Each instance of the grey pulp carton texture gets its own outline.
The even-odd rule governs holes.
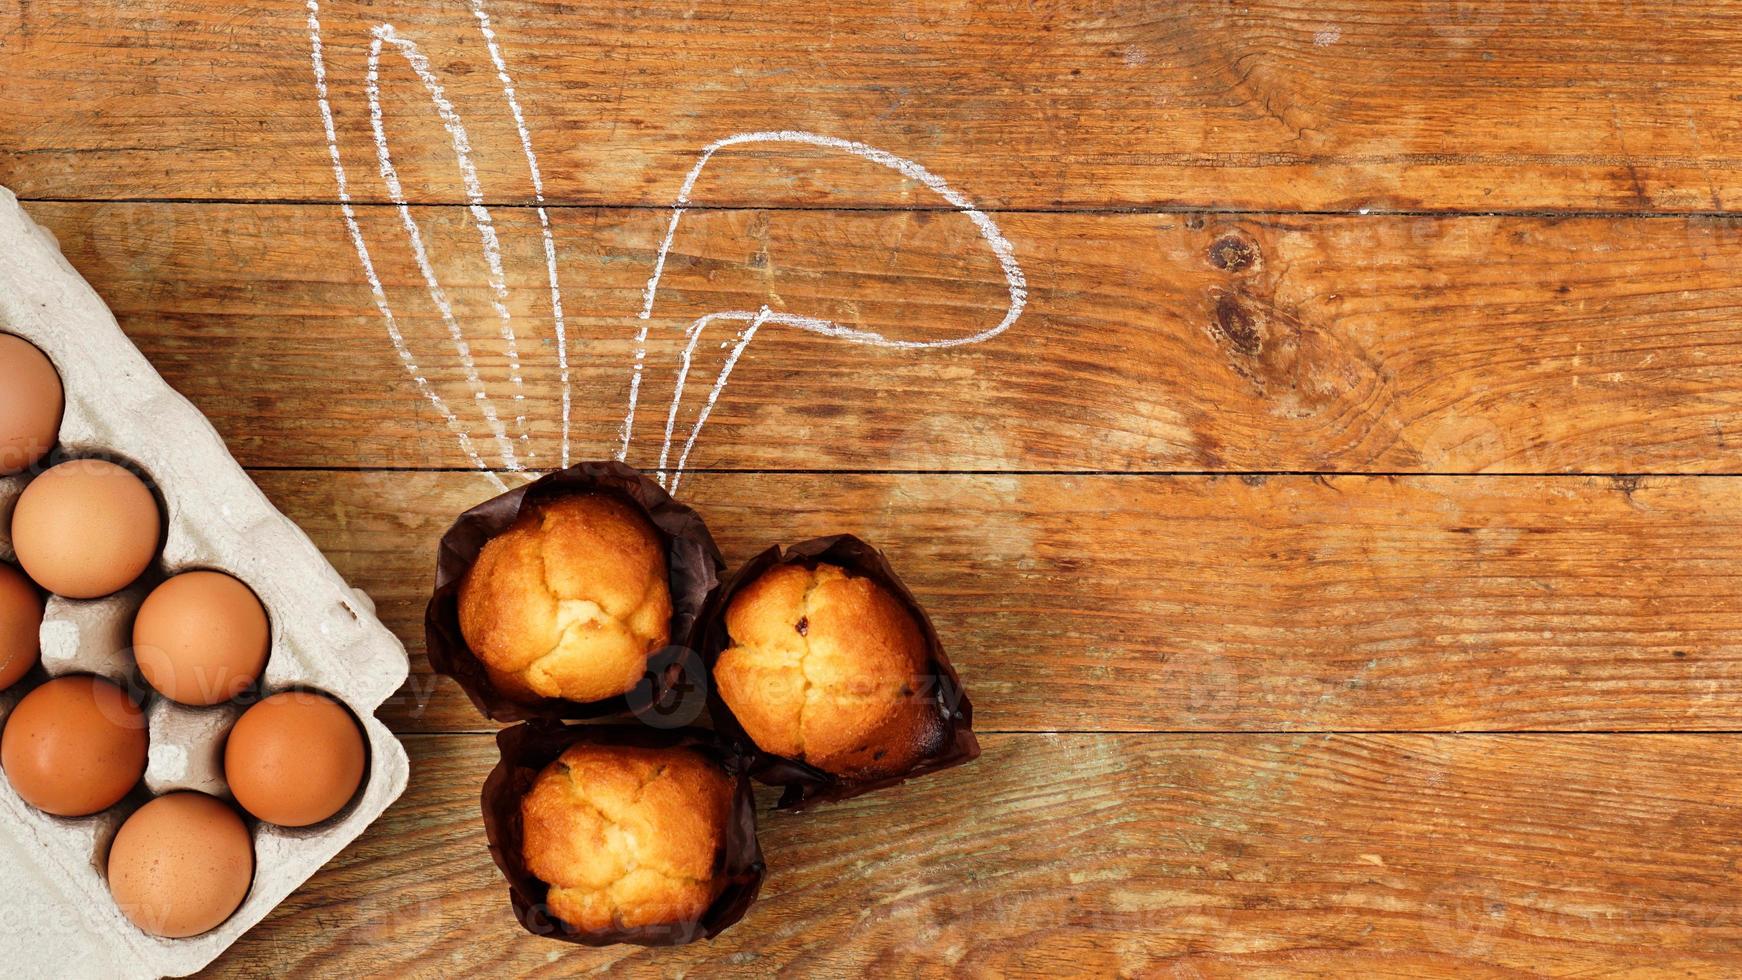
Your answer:
[[[406,752],[373,712],[407,679],[405,646],[377,620],[369,597],[349,587],[303,532],[272,505],[231,456],[217,432],[194,406],[168,386],[124,334],[101,299],[64,259],[53,236],[30,220],[10,191],[0,186],[0,331],[21,336],[48,354],[60,373],[66,393],[60,452],[123,458],[148,474],[165,509],[166,542],[158,561],[139,584],[95,601],[49,597],[41,633],[42,668],[50,676],[87,672],[127,683],[134,675],[130,636],[133,616],[154,581],[195,568],[225,571],[249,585],[264,603],[272,628],[272,644],[260,695],[291,689],[319,690],[343,702],[363,726],[369,761],[364,785],[346,809],[324,823],[299,830],[252,822],[256,875],[243,905],[220,927],[194,938],[162,939],[142,932],[120,913],[109,894],[103,871],[110,842],[125,817],[153,795],[185,789],[225,796],[222,744],[241,707],[188,708],[151,693],[146,705],[150,746],[143,788],[115,807],[89,818],[57,818],[30,807],[0,778],[0,963],[34,977],[144,977],[189,975],[212,961],[356,837],[406,789],[409,769]],[[0,478],[0,559],[11,560],[10,515],[30,476]],[[0,696],[0,723],[31,685],[23,682]]]

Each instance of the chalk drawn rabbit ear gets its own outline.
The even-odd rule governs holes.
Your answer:
[[[670,476],[670,489],[675,493],[691,450],[743,352],[759,330],[768,325],[786,326],[859,344],[909,350],[949,348],[982,343],[1004,333],[1021,317],[1027,303],[1027,281],[1010,245],[993,220],[953,187],[918,163],[866,144],[804,131],[767,131],[741,134],[720,140],[706,146],[680,188],[651,274],[643,293],[628,407],[622,428],[618,459],[626,458],[632,436],[651,318],[669,252],[698,180],[715,154],[730,147],[763,143],[802,144],[846,153],[877,163],[925,186],[973,222],[1003,271],[1009,290],[1009,305],[1000,319],[975,334],[929,339],[899,339],[825,319],[768,309],[719,311],[699,317],[689,325],[673,388],[658,466],[659,480],[667,479],[676,423],[695,350],[704,331],[716,321],[743,323],[724,365],[690,429]]]
[[[716,152],[733,147],[763,143],[801,144],[846,153],[874,162],[921,184],[972,221],[999,264],[1008,284],[1010,301],[1003,318],[982,331],[967,336],[920,340],[893,339],[873,331],[861,330],[818,318],[794,317],[791,325],[823,334],[880,346],[910,349],[956,347],[984,342],[1006,331],[1021,316],[1027,300],[1027,282],[1012,247],[991,218],[941,178],[914,161],[865,144],[816,133],[797,131],[769,131],[740,134],[719,140],[705,147],[680,188],[653,271],[644,290],[640,319],[650,318],[667,258],[697,183]]]
[[[403,35],[391,24],[377,24],[370,32],[365,89],[377,166],[430,300],[444,324],[452,354],[464,373],[469,397],[487,427],[501,468],[512,471],[525,470],[522,452],[532,459],[526,413],[527,397],[496,225],[487,206],[464,122],[444,91],[442,80],[414,39]],[[394,163],[381,101],[382,59],[399,59],[416,76],[448,135],[485,266],[493,317],[507,358],[512,411],[504,418],[477,367],[465,330],[438,275]],[[502,484],[458,415],[425,376],[386,295],[353,209],[329,98],[317,0],[308,0],[308,25],[317,98],[346,226],[394,348],[422,394],[441,413],[469,460],[498,485]],[[562,387],[562,458],[567,465],[570,442],[570,391],[566,333],[552,236],[537,161],[512,82],[482,0],[471,0],[471,9],[517,127],[534,187],[550,285],[557,357]]]

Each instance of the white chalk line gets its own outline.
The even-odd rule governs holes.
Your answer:
[[[392,161],[384,126],[379,84],[379,64],[383,43],[392,43],[423,82],[453,142],[455,154],[470,198],[476,184],[476,173],[471,164],[469,142],[459,118],[443,92],[438,78],[413,40],[399,36],[391,24],[382,24],[373,28],[366,77],[366,90],[372,132],[381,176],[398,211],[429,294],[446,327],[476,401],[497,442],[504,467],[512,471],[524,469],[488,395],[460,325],[438,279]],[[493,266],[492,278],[499,278],[500,261],[497,244],[487,211],[475,203],[470,208],[479,228],[487,262]],[[510,325],[504,320],[503,326],[511,353],[511,375],[519,381],[518,361]],[[507,318],[507,311],[499,299],[494,301],[500,317]],[[520,416],[521,434],[524,438],[524,415]]]
[[[558,275],[554,239],[544,200],[543,182],[529,130],[517,97],[515,86],[500,50],[483,0],[471,0],[471,7],[488,50],[516,126],[531,178],[544,247],[554,323],[554,331],[561,386],[561,466],[570,466],[571,388],[565,320]]]
[[[1019,319],[1027,304],[1027,281],[1010,244],[992,219],[946,182],[916,162],[863,143],[802,131],[766,131],[746,133],[721,139],[706,146],[680,188],[653,271],[645,287],[635,342],[635,354],[628,407],[620,434],[619,460],[626,460],[632,438],[651,317],[665,264],[697,181],[715,153],[727,147],[756,143],[796,143],[843,151],[892,169],[928,188],[973,221],[1001,266],[1009,288],[1010,304],[1004,317],[990,329],[968,336],[929,341],[897,340],[876,332],[849,327],[827,320],[786,313],[733,311],[711,314],[692,323],[690,340],[680,365],[660,458],[658,478],[664,484],[677,407],[683,396],[691,356],[700,333],[713,319],[748,320],[753,324],[740,338],[687,439],[672,484],[674,490],[690,451],[739,356],[762,323],[775,323],[867,345],[906,350],[951,348],[985,342],[1005,332]]]
[[[488,270],[487,278],[492,292],[492,305],[500,322],[514,393],[518,438],[523,443],[530,441],[526,426],[524,387],[517,341],[512,326],[512,317],[507,307],[508,292],[501,260],[501,249],[491,214],[483,205],[484,195],[471,152],[469,139],[460,117],[448,99],[428,60],[412,40],[400,37],[390,23],[377,26],[374,33],[398,47],[425,86],[452,142],[456,160]],[[378,94],[371,110],[378,104]]]
[[[765,306],[760,311],[720,311],[704,315],[693,322],[686,332],[688,340],[682,353],[666,422],[656,476],[662,487],[666,485],[668,460],[676,423],[694,354],[703,331],[715,320],[740,321],[750,324],[739,335],[687,437],[667,490],[675,493],[690,453],[740,357],[761,326],[768,322],[836,336],[842,336],[860,333],[855,331],[840,332],[841,328],[826,321],[794,314],[774,312]]]
[[[347,178],[338,145],[334,120],[329,100],[319,18],[318,0],[307,0],[312,66],[319,110],[335,177],[341,213],[378,310],[382,316],[390,339],[401,361],[421,392],[446,422],[450,430],[456,435],[462,451],[469,459],[499,491],[507,491],[507,484],[490,469],[478,452],[469,434],[456,415],[421,372],[399,328],[372,260],[351,204]]]
[[[774,320],[777,315],[764,305],[757,313],[749,315],[749,323],[740,333],[691,429],[670,481],[669,492],[675,495],[691,452],[718,399],[723,391],[736,364],[763,324]],[[688,346],[691,352],[702,332],[698,326]],[[663,448],[660,469],[660,481],[664,482],[665,452]],[[678,402],[681,398],[681,387],[673,403],[672,413],[675,417]],[[668,423],[667,440],[669,446],[670,427]]]
[[[694,353],[705,328],[715,320],[720,319],[749,321],[755,319],[759,314],[743,311],[722,311],[704,315],[693,322],[686,331],[687,343],[681,355],[674,388],[674,397],[669,409],[664,431],[664,438],[658,463],[658,469],[662,483],[672,442],[676,420],[681,404],[681,392],[686,384]]]

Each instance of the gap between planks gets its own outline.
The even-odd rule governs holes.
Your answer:
[[[1207,204],[1087,206],[1083,207],[978,206],[974,209],[987,214],[1028,215],[1161,215],[1239,217],[1291,217],[1386,218],[1409,217],[1484,219],[1491,218],[1543,219],[1742,219],[1742,210],[1698,210],[1609,211],[1594,209],[1279,209],[1222,207]],[[130,197],[96,198],[57,196],[19,196],[20,204],[339,207],[341,202],[291,198]],[[683,210],[691,212],[729,212],[954,213],[957,209],[947,205],[816,205],[729,203],[709,204],[689,203]],[[525,210],[672,211],[670,204],[649,203],[485,201],[480,204],[488,209]],[[424,209],[471,207],[471,201],[407,201],[405,207]],[[400,206],[390,201],[352,200],[352,208],[396,208]]]
[[[1578,737],[1598,736],[1727,737],[1742,736],[1742,730],[1732,729],[1705,730],[1701,729],[1471,729],[1445,730],[1389,728],[1349,728],[1329,729],[1295,728],[1284,729],[974,729],[977,736],[1084,736],[1227,737],[1265,737],[1288,736],[1327,737],[1382,735],[1401,735],[1443,737],[1567,736]],[[392,731],[396,737],[494,737],[501,729],[456,729],[436,731]]]
[[[685,474],[796,476],[812,476],[1077,477],[1145,478],[1162,477],[1195,478],[1236,477],[1286,478],[1297,477],[1432,478],[1504,478],[1527,479],[1729,478],[1742,477],[1742,472],[1633,471],[1617,472],[1569,471],[1457,471],[1349,470],[1226,470],[990,469],[877,469],[731,468],[685,467]],[[513,476],[534,479],[549,471],[487,470],[464,466],[428,467],[403,467],[276,464],[246,465],[249,472],[297,473],[456,474],[491,473],[503,478]]]

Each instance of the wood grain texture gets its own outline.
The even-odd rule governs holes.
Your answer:
[[[1720,0],[1659,5],[1626,0],[1345,0],[1308,6],[1284,0],[1202,0],[1162,5],[1132,0],[868,0],[828,5],[734,1],[579,4],[500,0],[489,5],[543,163],[551,201],[666,205],[703,145],[745,130],[802,129],[862,140],[923,162],[985,204],[1008,207],[1194,206],[1328,210],[1382,209],[1725,210],[1742,197],[1742,120],[1730,66],[1742,60],[1742,32]],[[335,187],[315,101],[305,4],[294,0],[86,3],[76,0],[33,0],[1,12],[0,181],[26,196],[331,200]],[[424,48],[471,136],[489,199],[528,202],[533,189],[494,69],[465,5],[327,0],[319,11],[339,141],[359,199],[385,199],[374,169],[363,85],[371,27],[389,23]],[[815,152],[737,153],[699,190],[715,203],[934,205],[927,191],[877,168]],[[419,82],[390,50],[382,71],[387,126],[414,201],[464,201],[447,139]]]
[[[1729,220],[1665,218],[1630,222],[1623,233],[1608,219],[1298,217],[1238,220],[1200,216],[999,214],[1031,279],[1031,307],[1006,335],[949,350],[889,351],[771,326],[746,350],[689,463],[716,468],[1467,472],[1738,472],[1742,463],[1735,418],[1742,409],[1742,227]],[[248,465],[416,468],[468,465],[454,436],[405,374],[334,207],[39,204],[34,207],[160,371],[212,419]],[[706,312],[766,305],[914,340],[966,337],[996,324],[1010,302],[1001,273],[968,219],[956,214],[692,212],[680,229],[655,309],[632,462],[655,465],[687,325]],[[559,462],[562,398],[538,221],[527,210],[497,214],[523,386],[515,387],[475,230],[462,209],[430,208],[415,213],[498,414],[527,416],[520,456],[535,469]],[[574,459],[613,453],[628,399],[637,311],[667,219],[663,211],[581,211],[555,215],[574,390]],[[490,459],[490,433],[391,208],[364,208],[360,218],[409,352]],[[734,323],[704,337],[676,423],[679,448],[725,358]]]
[[[1713,479],[1280,477],[1263,480],[1197,477],[1075,476],[760,475],[696,474],[689,495],[734,564],[777,542],[849,530],[883,547],[928,607],[975,703],[980,728],[1014,730],[1742,729],[1742,564],[1729,540],[1742,515],[1742,481]],[[438,539],[455,515],[493,492],[474,474],[260,472],[254,477],[354,583],[373,595],[387,624],[418,650]],[[432,677],[418,652],[412,679],[382,715],[403,731],[466,731],[490,727],[450,681]]]
[[[1742,915],[1733,899],[1742,850],[1732,806],[1741,789],[1733,736],[991,736],[981,761],[885,793],[801,815],[763,815],[761,836],[772,872],[747,918],[712,942],[668,950],[588,949],[539,941],[518,932],[477,821],[477,793],[496,756],[491,740],[478,736],[409,737],[414,776],[406,798],[215,965],[212,976],[251,975],[260,963],[294,975],[572,975],[590,973],[730,976],[811,975],[1381,976],[1721,976],[1742,957]]]
[[[738,132],[794,128],[863,141],[917,161],[992,213],[1029,276],[1031,307],[1010,333],[982,345],[912,354],[769,328],[749,349],[699,439],[682,487],[736,563],[768,544],[848,529],[883,545],[931,611],[975,700],[987,753],[971,767],[762,827],[772,871],[762,904],[717,942],[664,951],[551,946],[518,931],[482,839],[477,793],[495,755],[486,724],[418,650],[437,537],[459,511],[493,493],[394,352],[346,231],[314,91],[307,0],[31,0],[0,6],[0,182],[25,196],[157,368],[211,418],[239,457],[413,649],[412,680],[381,712],[412,751],[411,790],[386,816],[218,962],[211,975],[614,975],[1715,976],[1742,964],[1736,750],[1742,723],[1742,482],[1736,420],[1742,408],[1742,153],[1742,24],[1723,0],[1212,0],[488,1],[541,164],[563,288],[574,386],[573,458],[609,455],[625,408],[637,313],[674,196],[705,145]],[[494,65],[465,2],[318,0],[324,61],[347,188],[411,358],[475,443],[493,440],[379,176],[364,93],[371,28],[388,24],[423,50],[465,127],[502,249],[519,368],[501,331],[452,145],[421,83],[390,46],[381,62],[382,120],[415,219],[512,448],[535,470],[561,463],[560,376],[533,185]],[[997,322],[1010,298],[972,223],[918,183],[838,151],[765,146],[725,149],[706,168],[679,233],[659,292],[631,462],[655,464],[686,324],[708,311],[769,307],[913,340],[968,336]],[[705,336],[674,426],[680,441],[723,361],[725,331]]]

